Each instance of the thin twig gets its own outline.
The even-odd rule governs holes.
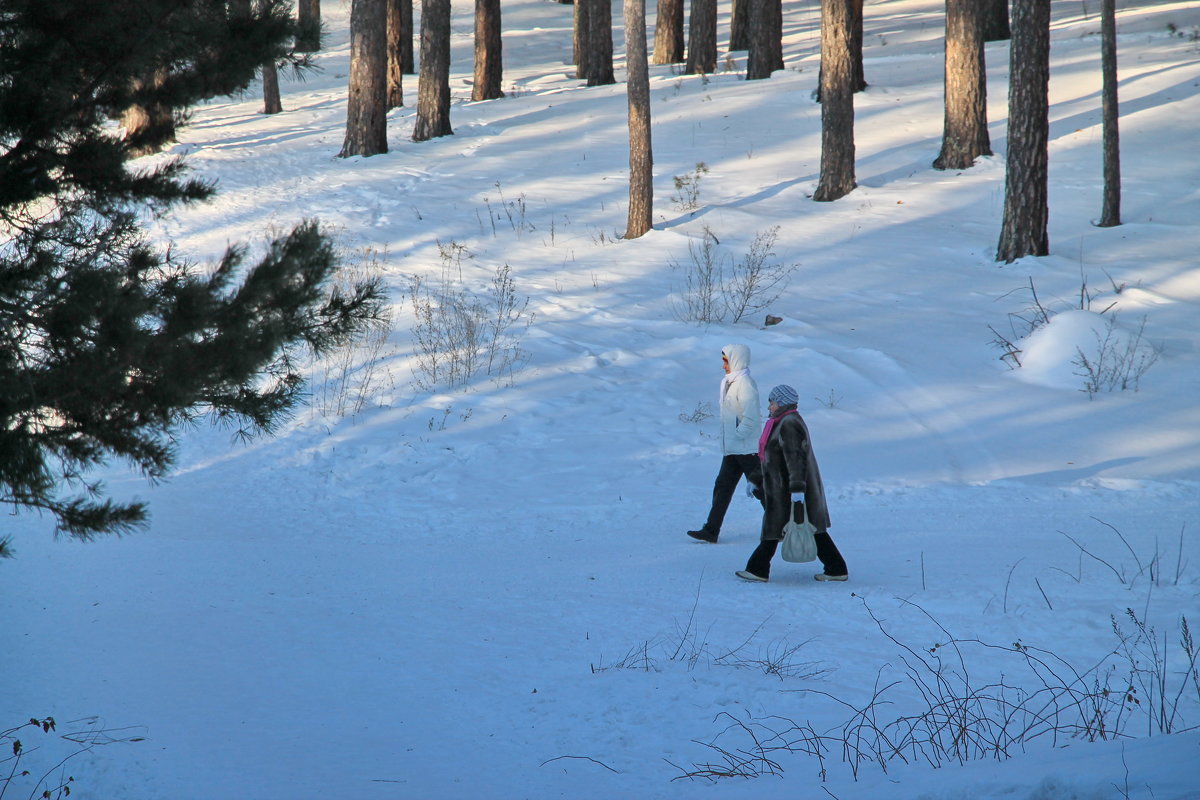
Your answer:
[[[1182,567],[1183,539],[1186,526],[1186,521],[1181,526],[1177,557],[1177,565],[1175,577],[1175,585],[1178,585],[1181,575]]]
[[[1007,598],[1012,576],[1016,568],[1024,559],[1022,558],[1013,564],[1009,571],[1006,582],[1003,600],[1003,613],[1007,614]]]
[[[1053,607],[1048,598],[1039,580],[1035,577],[1035,583],[1038,587],[1049,609],[1053,611]]]
[[[614,773],[620,774],[620,771],[616,770],[600,761],[587,756],[564,755],[562,756],[556,757],[543,762],[538,766],[544,766],[555,761],[566,759],[570,759],[585,760],[597,764]]]
[[[1096,517],[1090,517],[1097,522],[1107,527],[1113,531],[1127,548],[1138,566],[1139,570],[1139,576],[1145,570],[1136,552],[1126,539],[1116,527]]]
[[[1123,574],[1106,561],[1093,554],[1072,537],[1064,532],[1060,531],[1058,532],[1067,538],[1079,549],[1082,554],[1086,555],[1104,565],[1110,569],[1122,584],[1127,584]]]

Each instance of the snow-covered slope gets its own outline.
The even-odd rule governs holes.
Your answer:
[[[908,749],[883,765],[843,756],[855,711],[871,704],[874,729],[929,710],[939,662],[951,694],[1002,695],[1031,712],[1052,688],[1125,690],[1132,665],[1154,670],[1157,643],[1176,730],[1200,725],[1200,697],[1179,642],[1181,619],[1198,622],[1200,574],[1200,260],[1200,12],[1190,3],[1143,3],[1120,12],[1123,226],[1101,230],[1098,5],[1055,2],[1052,58],[1049,257],[995,264],[1004,188],[1007,43],[987,45],[992,156],[964,172],[932,171],[942,129],[941,3],[925,0],[866,3],[866,92],[856,96],[857,190],[836,203],[813,203],[819,158],[817,3],[785,4],[785,69],[766,81],[742,81],[743,52],[705,79],[653,66],[656,230],[623,242],[627,196],[624,86],[584,88],[568,66],[572,7],[539,0],[505,2],[506,99],[469,103],[471,7],[455,4],[452,137],[412,144],[413,107],[390,113],[388,155],[340,160],[348,66],[348,4],[323,3],[328,40],[318,77],[284,87],[285,114],[263,118],[253,97],[202,106],[174,149],[223,190],[214,202],[164,220],[159,231],[200,261],[313,216],[335,229],[348,253],[371,251],[393,294],[394,325],[376,360],[353,353],[376,379],[362,410],[343,416],[307,408],[275,438],[235,445],[226,431],[199,429],[182,437],[178,474],[156,488],[112,465],[107,488],[151,501],[149,531],[81,546],[52,539],[52,521],[29,514],[4,518],[19,554],[0,573],[0,728],[37,714],[102,744],[68,762],[76,798],[592,798],[636,797],[1039,798],[1200,798],[1196,732],[1162,736],[1145,711],[1164,700],[1134,678],[1138,706],[1113,698],[1101,715],[1130,738],[1092,743],[1065,733],[1074,695],[1060,695],[1059,730],[1025,742],[996,739],[1007,759],[958,760]],[[733,577],[758,541],[758,505],[738,492],[716,547],[684,536],[703,521],[719,459],[714,417],[722,345],[748,343],[762,396],[777,382],[798,386],[852,580],[836,586],[813,583],[813,566],[776,563],[770,584],[749,586]],[[437,283],[447,273],[481,296],[504,264],[528,307],[513,336],[529,360],[513,377],[477,378],[467,390],[421,387],[410,276]],[[777,226],[776,262],[796,265],[785,292],[751,320],[703,325],[679,319],[692,247],[709,231],[732,260]],[[1134,390],[1086,393],[1079,358],[1115,320],[1116,339],[1140,342],[1158,356]],[[684,778],[726,761],[717,749],[750,753],[756,780]],[[74,744],[24,731],[30,769],[47,769]],[[674,176],[692,176],[703,162],[695,211],[674,204]],[[999,333],[1022,348],[1026,366],[1013,371],[993,343]],[[1026,341],[1036,304],[1054,318]],[[312,366],[319,398],[327,366]]]

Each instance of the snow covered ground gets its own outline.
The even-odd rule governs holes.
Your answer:
[[[569,68],[571,7],[541,0],[505,0],[506,99],[470,103],[471,7],[455,4],[452,137],[412,144],[413,107],[390,113],[388,155],[338,160],[344,127],[349,5],[324,2],[328,41],[317,77],[284,85],[284,115],[262,117],[255,96],[204,105],[173,151],[222,187],[216,201],[165,220],[161,230],[200,262],[313,216],[335,229],[348,252],[371,251],[393,294],[394,324],[376,359],[359,350],[352,381],[375,377],[364,408],[350,415],[305,408],[277,437],[238,445],[225,430],[198,429],[183,436],[176,476],[156,487],[113,464],[108,490],[151,501],[149,531],[83,545],[54,540],[49,518],[5,516],[18,558],[0,566],[0,727],[47,715],[94,746],[66,763],[81,798],[840,798],[1198,799],[1200,692],[1180,641],[1182,620],[1200,625],[1200,43],[1200,8],[1189,2],[1144,2],[1119,11],[1123,226],[1101,230],[1098,3],[1054,3],[1050,164],[1050,255],[1001,266],[992,261],[1003,208],[1007,43],[987,45],[992,156],[966,172],[933,171],[942,129],[941,4],[932,0],[867,1],[865,64],[870,89],[856,97],[857,190],[837,203],[813,203],[819,159],[817,2],[785,3],[785,69],[766,81],[742,81],[743,52],[705,79],[653,66],[656,230],[623,242],[627,198],[624,84],[585,89]],[[832,586],[812,582],[813,566],[776,563],[769,585],[735,579],[758,538],[758,505],[738,492],[718,546],[685,537],[703,521],[719,458],[715,409],[722,345],[748,343],[762,397],[777,382],[798,386],[852,580]],[[528,308],[512,335],[529,359],[511,378],[479,376],[468,389],[422,388],[409,276],[436,284],[446,272],[480,297],[505,263]],[[704,325],[680,319],[692,247],[710,230],[731,259],[778,225],[774,262],[797,265],[782,296],[748,320]],[[1110,333],[1158,354],[1134,390],[1085,392],[1078,347],[1092,354]],[[879,763],[878,755],[942,703],[968,697],[950,728]],[[78,746],[24,729],[25,766],[39,776]],[[696,210],[678,209],[673,182],[703,162]],[[1009,369],[988,326],[1023,347],[1024,368]],[[727,761],[742,752],[749,778],[704,778]],[[1035,298],[1052,319],[1025,342]],[[1108,741],[1069,734],[1079,721],[1104,726]],[[328,371],[314,364],[317,396]]]

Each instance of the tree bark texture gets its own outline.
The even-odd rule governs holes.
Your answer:
[[[264,103],[263,114],[275,114],[283,112],[278,74],[278,70],[274,61],[267,61],[261,68]]]
[[[386,119],[386,0],[354,0],[351,11],[351,59],[348,98],[346,134],[340,156],[370,156],[387,152]]]
[[[387,8],[386,37],[387,59],[387,97],[386,106],[388,110],[403,106],[403,70],[401,46],[405,35],[402,17],[402,0],[386,0]]]
[[[985,42],[1002,41],[1011,39],[1011,32],[1009,14],[1009,0],[980,0],[983,4],[983,37]]]
[[[299,0],[297,10],[298,30],[294,45],[296,52],[314,52],[320,49],[321,18],[320,11],[320,0]]]
[[[264,102],[263,113],[268,115],[282,113],[282,107],[277,65],[274,60],[268,60],[260,67]],[[231,17],[236,18],[248,19],[251,15],[251,5],[250,0],[236,0],[229,4]],[[264,10],[265,3],[260,0],[259,5],[260,10]]]
[[[978,157],[992,154],[987,126],[987,94],[983,39],[980,15],[981,7],[980,0],[946,0],[945,70],[944,83],[944,130],[941,151],[932,166],[937,169],[968,169]]]
[[[684,59],[684,0],[658,0],[656,18],[653,63],[659,65],[678,63]]]
[[[429,139],[453,134],[450,122],[450,98],[449,79],[450,57],[450,0],[423,0],[422,4],[417,113],[413,136],[414,141],[425,141]]]
[[[852,79],[852,86],[855,93],[863,91],[867,86],[863,65],[863,0],[851,0],[851,8],[852,18],[850,42],[851,56],[853,74]],[[822,101],[821,90],[821,78],[824,61],[819,64],[818,85],[814,100],[819,103]]]
[[[624,10],[628,76],[627,81],[628,121],[630,145],[629,172],[630,190],[627,228],[624,239],[639,238],[652,228],[653,194],[652,170],[653,166],[649,80],[646,46],[645,0],[624,0]]]
[[[1004,218],[997,251],[997,260],[1008,263],[1028,255],[1041,256],[1048,254],[1048,109],[1050,0],[1014,0],[1012,11],[1012,35],[1010,47],[1009,118],[1008,124]]]
[[[692,0],[689,24],[689,32],[685,73],[689,75],[700,74],[704,75],[713,73],[717,66],[716,24],[717,0]]]
[[[505,97],[502,88],[503,73],[501,9],[500,0],[476,0],[474,53],[475,51],[474,82],[472,93],[472,100],[479,101]]]
[[[730,19],[730,34],[728,50],[733,51],[747,50],[749,48],[748,19],[749,10],[752,0],[732,0],[732,5]]]
[[[414,23],[413,0],[399,0],[400,6],[401,37],[399,45],[400,53],[401,70],[404,75],[416,75],[414,52]]]
[[[770,27],[770,36],[768,40],[770,46],[769,55],[772,71],[784,69],[782,40],[783,28],[782,0],[771,0],[767,7],[769,12],[768,23]]]
[[[864,0],[853,0],[852,5],[853,21],[851,41],[852,62],[854,71],[853,76],[853,91],[857,93],[865,90],[868,85],[865,79],[863,63],[864,15]]]
[[[744,0],[750,5],[747,13],[748,31],[747,79],[765,79],[770,77],[773,71],[783,68],[782,53],[782,9],[781,0]]]
[[[616,82],[613,63],[612,11],[611,0],[579,0],[580,3],[587,6],[587,38],[581,44],[587,54],[579,60],[586,62],[585,78],[588,86],[608,85]]]
[[[821,0],[821,54],[822,140],[820,178],[813,199],[819,201],[832,201],[843,197],[855,188],[855,165],[853,79],[853,60],[850,43],[853,25],[853,0]]]
[[[1102,97],[1103,137],[1103,168],[1104,182],[1102,215],[1098,224],[1101,228],[1121,225],[1121,180],[1120,167],[1117,51],[1116,42],[1115,0],[1101,0],[1102,34]]]
[[[573,52],[573,62],[576,66],[576,78],[586,79],[588,75],[590,50],[588,44],[590,35],[591,17],[591,5],[589,0],[577,0],[574,5]]]

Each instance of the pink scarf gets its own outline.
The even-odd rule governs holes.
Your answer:
[[[777,416],[769,417],[765,425],[759,440],[758,455],[761,462],[765,462],[765,449],[773,429],[777,422],[785,416],[789,414],[797,414],[797,410],[793,408],[783,412]]]

